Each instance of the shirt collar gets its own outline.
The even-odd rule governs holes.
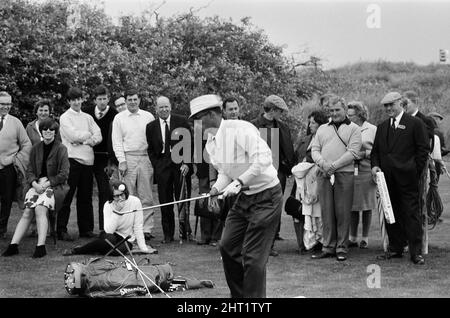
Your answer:
[[[167,120],[168,125],[170,125],[170,121],[171,115],[169,115],[167,119],[163,120],[165,119],[159,118],[160,120],[160,124],[163,125],[165,120],[166,122]]]
[[[109,110],[109,105],[105,108],[106,109],[102,111],[103,115],[104,116]],[[99,115],[100,111],[98,107],[96,105],[95,108],[95,114],[98,115]]]
[[[419,111],[419,109],[418,109],[413,113],[410,115],[415,116],[416,116]]]
[[[78,115],[82,113],[81,109],[79,112],[77,112],[71,108],[69,108],[68,111],[71,112],[73,113],[71,114],[77,114]]]
[[[351,123],[351,122],[347,116],[346,116],[344,120],[342,122],[336,123],[331,120],[329,121],[328,125],[332,125],[334,124],[338,126],[340,126],[342,124],[350,125]]]

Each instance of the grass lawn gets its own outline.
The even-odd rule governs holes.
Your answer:
[[[407,257],[385,261],[376,260],[376,256],[383,253],[378,221],[378,215],[374,212],[371,229],[369,246],[368,250],[351,249],[346,262],[339,262],[333,258],[320,260],[312,260],[309,255],[298,255],[292,219],[283,212],[281,230],[282,241],[277,241],[276,246],[280,253],[279,257],[270,257],[267,268],[267,296],[273,298],[285,298],[303,296],[308,298],[331,297],[450,297],[450,291],[450,210],[450,180],[442,175],[439,190],[444,204],[443,221],[429,232],[429,254],[425,256],[425,266],[414,266]],[[40,297],[59,298],[72,297],[65,292],[63,279],[65,267],[70,261],[82,261],[89,256],[60,256],[63,250],[74,245],[74,243],[58,241],[55,247],[51,239],[47,240],[47,256],[41,259],[31,259],[37,239],[25,237],[19,246],[20,254],[13,257],[0,257],[0,297]],[[171,292],[170,296],[174,298],[207,298],[228,297],[229,293],[223,272],[219,251],[217,247],[199,246],[194,243],[161,245],[162,234],[159,210],[155,214],[156,238],[150,243],[159,250],[159,254],[150,256],[153,263],[171,262],[176,275],[212,280],[217,286],[213,289],[205,289]],[[4,251],[11,238],[22,212],[14,205],[8,228],[8,239],[0,241],[0,250]],[[378,264],[380,272],[380,288],[369,288],[367,282],[372,272],[368,270],[368,265]],[[73,205],[69,226],[69,233],[77,234],[76,211]],[[293,180],[289,180],[286,193],[290,193]],[[194,231],[195,218],[191,212],[191,225]],[[79,239],[75,244],[86,243],[88,239]],[[153,294],[154,298],[166,298],[161,294]],[[122,260],[121,256],[109,258]]]

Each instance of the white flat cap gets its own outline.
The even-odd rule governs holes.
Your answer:
[[[222,107],[222,101],[220,97],[220,96],[213,94],[209,94],[207,95],[203,95],[196,98],[190,101],[190,114],[189,118],[193,117],[195,115],[204,110],[211,109],[217,107]]]
[[[265,106],[269,106],[271,105],[276,107],[284,111],[289,111],[289,110],[284,100],[280,97],[276,95],[269,95],[265,100],[263,104]]]
[[[396,92],[390,92],[384,96],[380,103],[384,105],[385,104],[387,104],[392,103],[402,98],[402,96],[400,93]]]

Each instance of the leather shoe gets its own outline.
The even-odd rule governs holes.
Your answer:
[[[385,260],[393,258],[401,258],[403,257],[403,253],[398,252],[394,252],[394,253],[389,252],[384,254],[376,257],[377,260]]]
[[[337,253],[337,257],[336,255],[338,261],[345,261],[347,258],[345,253],[341,252]]]
[[[162,241],[160,242],[163,244],[167,244],[174,241],[174,238],[167,237]]]
[[[425,263],[423,256],[419,254],[420,255],[415,255],[411,257],[412,262],[415,264],[420,265],[424,265]]]
[[[368,249],[368,243],[366,241],[362,240],[361,241],[359,247],[362,249]]]
[[[197,241],[197,243],[195,244],[200,245],[208,245],[209,243],[210,242],[202,241]]]
[[[58,240],[67,241],[74,241],[74,238],[71,236],[66,232],[61,232],[63,233],[58,233],[57,236]]]
[[[319,259],[328,258],[334,256],[334,254],[322,251],[318,252],[320,253],[316,253],[312,254],[311,258],[314,259]]]
[[[156,237],[150,233],[146,232],[145,234],[144,232],[144,236],[145,240],[150,240]]]
[[[351,248],[358,247],[358,243],[356,242],[349,241],[348,246],[348,248]]]
[[[92,238],[97,237],[99,236],[91,231],[86,232],[80,233],[80,237],[85,238]]]

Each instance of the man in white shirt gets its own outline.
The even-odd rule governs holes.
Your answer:
[[[80,237],[86,237],[91,238],[95,236],[93,232],[94,226],[94,221],[92,201],[94,155],[93,147],[102,141],[101,130],[90,115],[80,110],[83,103],[82,92],[79,88],[71,87],[67,94],[67,98],[70,108],[60,116],[60,131],[62,142],[67,147],[70,166],[68,182],[70,188],[64,200],[63,205],[58,214],[57,221],[57,227],[58,239],[69,241],[74,240],[67,232],[67,226],[70,215],[70,206],[76,190],[77,192],[77,220]]]
[[[129,89],[125,94],[127,109],[116,115],[113,121],[112,136],[112,143],[114,152],[119,164],[118,166],[120,177],[126,184],[131,194],[140,198],[143,208],[148,207],[153,205],[152,185],[153,181],[153,168],[147,153],[148,146],[146,136],[146,126],[156,118],[149,112],[139,108],[141,100],[137,90],[133,89]],[[148,209],[144,211],[144,225],[143,227],[145,239],[148,240],[153,237],[152,232],[154,226],[153,209]]]
[[[226,279],[233,298],[251,297],[258,298],[266,297],[266,266],[274,237],[278,226],[282,208],[282,192],[280,182],[272,162],[272,154],[267,144],[260,136],[258,129],[248,121],[234,120],[222,120],[222,101],[218,95],[204,95],[193,99],[190,103],[191,118],[195,120],[194,125],[202,124],[202,132],[209,133],[206,149],[214,168],[218,170],[217,180],[211,189],[210,194],[215,195],[224,190],[223,197],[237,195],[236,202],[228,213],[220,243],[220,247]],[[218,210],[217,196],[211,198],[209,205],[211,210]],[[243,186],[249,186],[248,190],[240,192]]]

